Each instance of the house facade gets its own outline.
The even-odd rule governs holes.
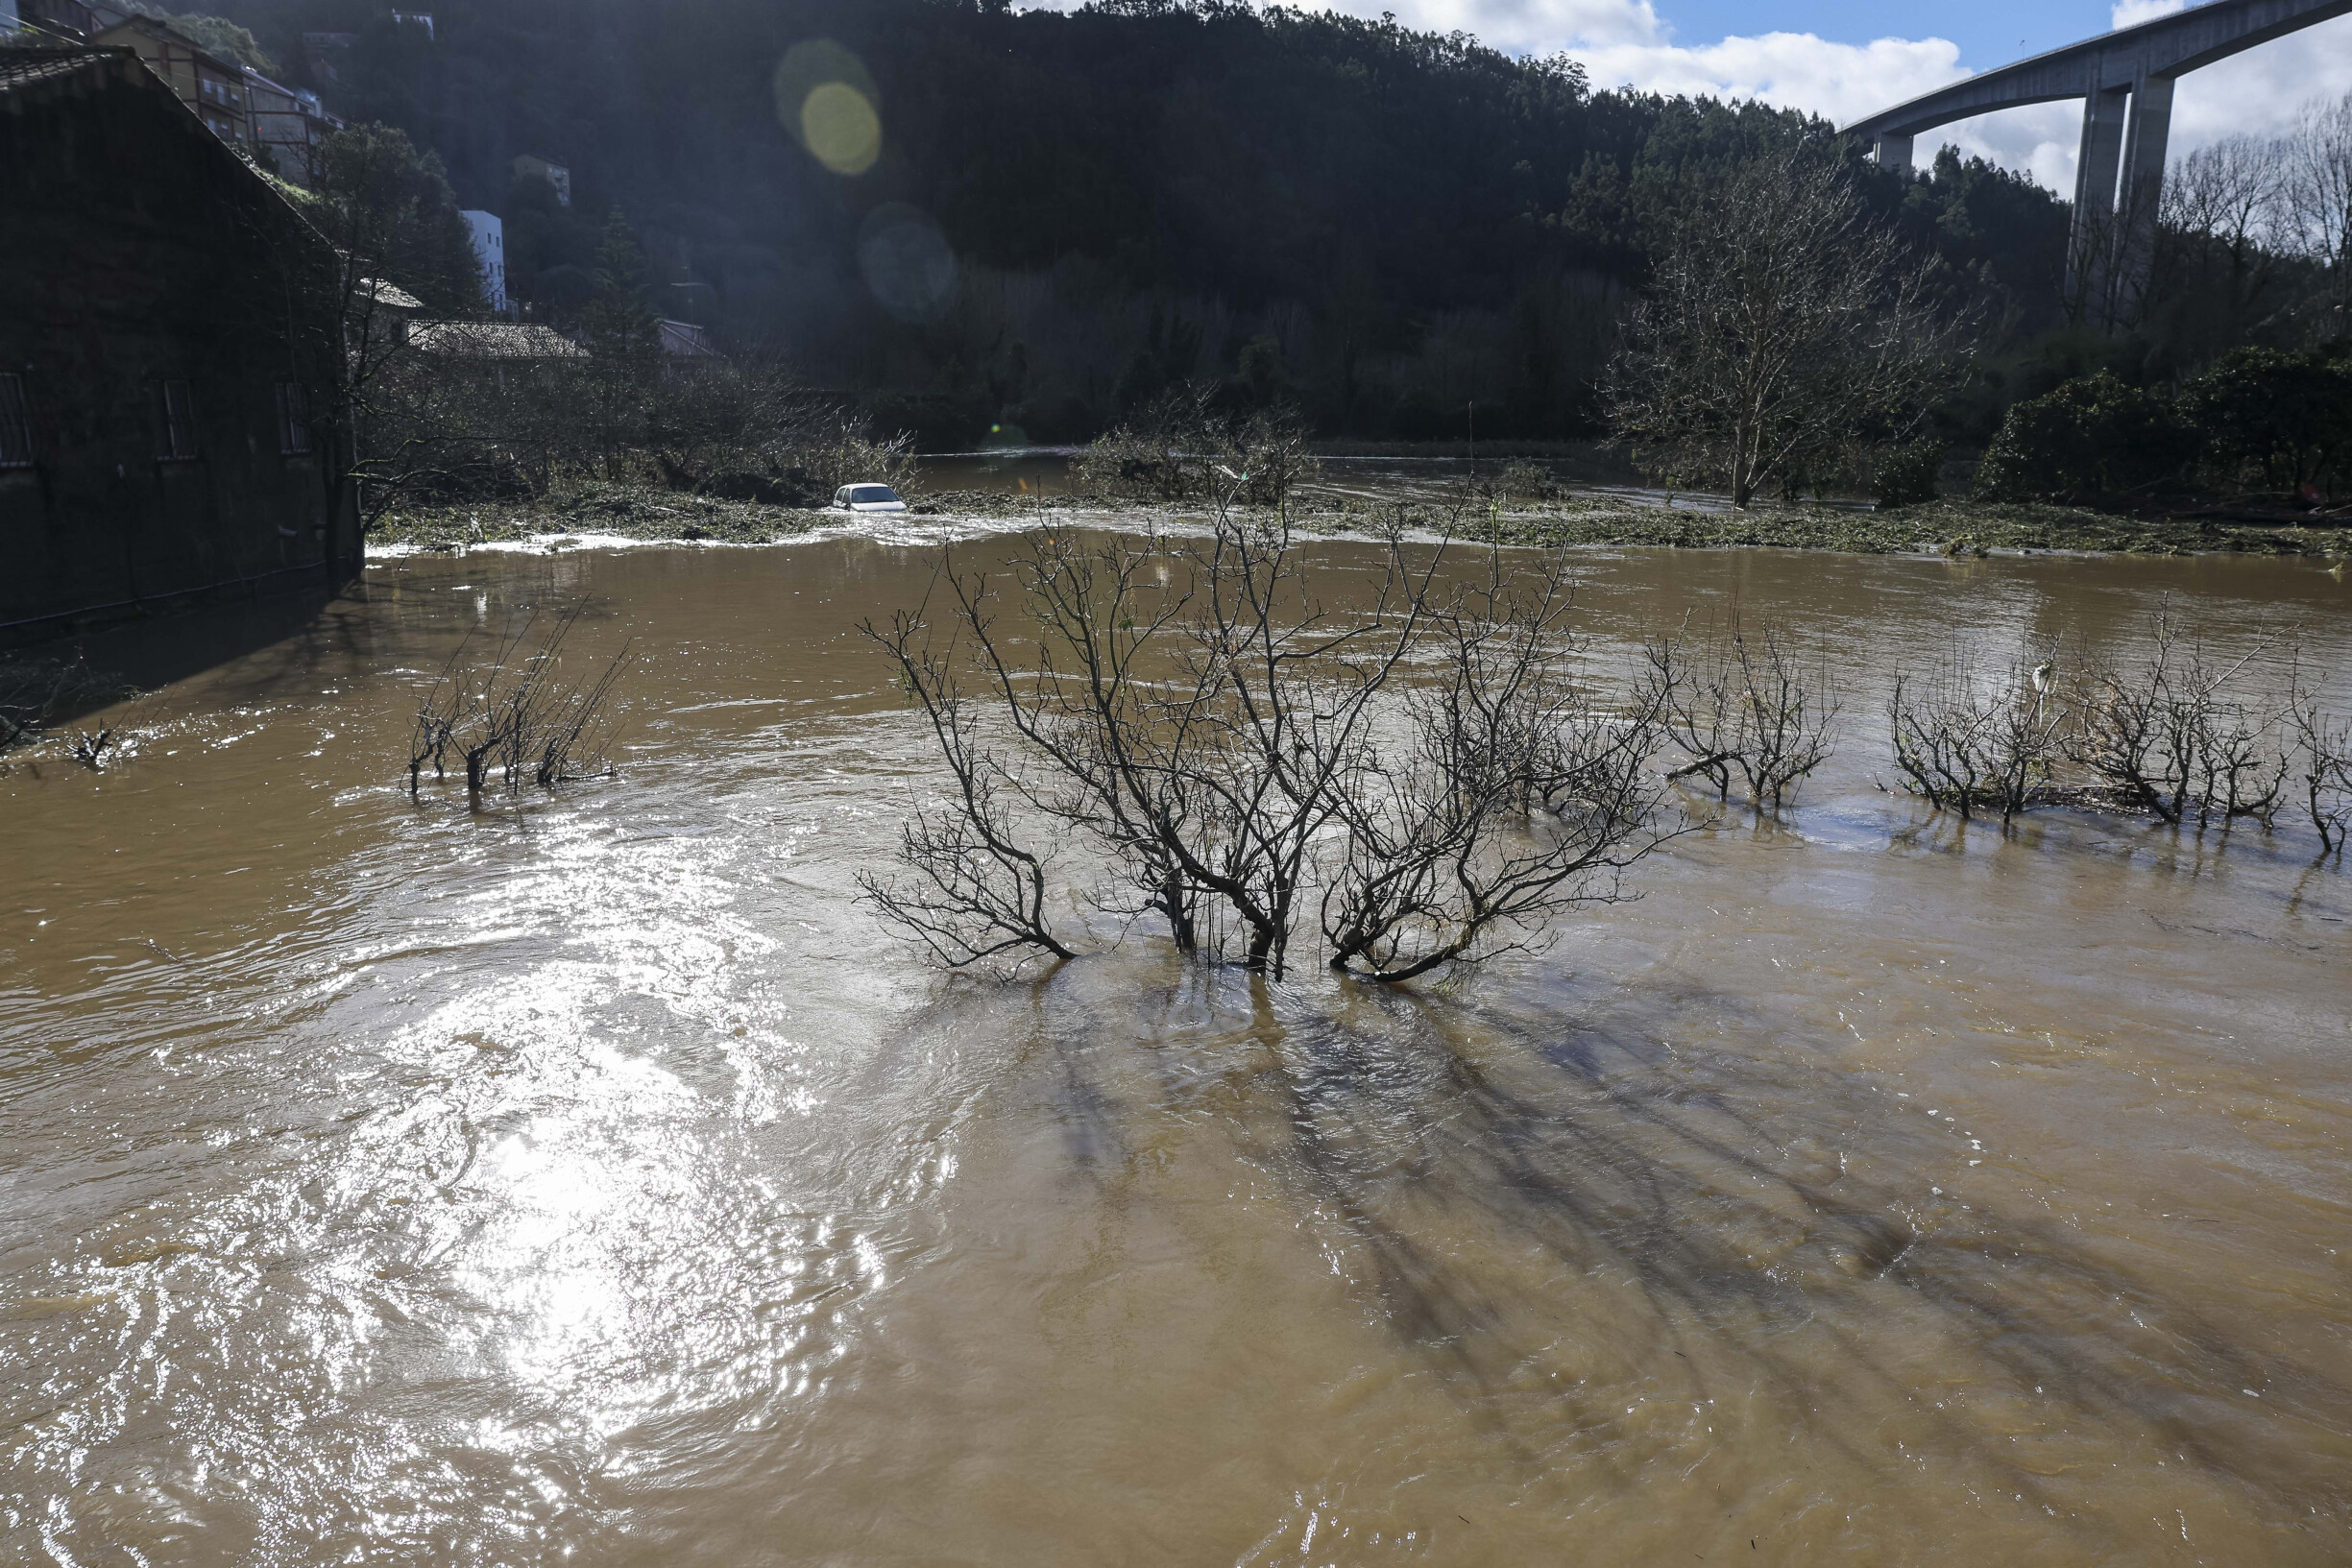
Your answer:
[[[243,65],[221,60],[153,17],[132,16],[98,33],[90,41],[100,46],[131,49],[222,141],[246,146],[253,140],[250,95]]]
[[[243,70],[251,142],[281,178],[306,188],[315,187],[319,172],[319,147],[328,133],[345,126],[343,120],[324,110],[316,94],[307,90],[285,87],[247,66]]]
[[[552,188],[559,205],[568,207],[571,201],[571,176],[568,167],[554,162],[539,155],[526,153],[514,157],[511,167],[517,180],[535,179],[544,181]]]
[[[87,623],[199,599],[347,581],[359,567],[359,525],[333,416],[341,354],[329,308],[304,306],[301,278],[333,267],[323,239],[132,50],[84,47],[0,52],[0,643],[31,643]]]

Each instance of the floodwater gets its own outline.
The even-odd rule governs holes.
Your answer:
[[[2352,1558],[2352,900],[2304,826],[2197,834],[2080,813],[1961,829],[1885,792],[1879,696],[1894,668],[1959,644],[1997,658],[2064,636],[2074,658],[2131,639],[2162,596],[2233,648],[2300,625],[2309,652],[2352,677],[2345,586],[2301,562],[1880,559],[1773,552],[1590,553],[1582,613],[1603,650],[1734,597],[1825,647],[1849,688],[1844,749],[1780,828],[1730,814],[1645,865],[1642,902],[1581,914],[1555,946],[1450,985],[1390,995],[1184,967],[1145,934],[1031,984],[942,982],[854,902],[927,766],[925,744],[854,622],[921,592],[925,552],[851,538],[791,546],[400,559],[292,636],[169,687],[137,757],[105,774],[19,754],[0,781],[0,1557],[72,1564],[1670,1563],[2336,1564]],[[578,654],[636,639],[619,776],[485,811],[399,785],[408,705],[466,631],[586,595]]]

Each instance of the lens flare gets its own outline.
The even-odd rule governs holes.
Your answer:
[[[802,141],[813,156],[835,173],[852,177],[863,174],[880,157],[882,131],[880,117],[867,98],[855,87],[841,81],[820,84],[805,98],[801,109]]]
[[[795,140],[828,170],[846,177],[861,176],[876,164],[882,152],[883,131],[879,91],[857,55],[830,39],[812,39],[793,46],[779,64],[774,77],[774,98],[779,120]]]
[[[861,271],[871,296],[885,310],[901,321],[922,324],[938,321],[953,303],[959,289],[959,267],[955,253],[938,227],[922,211],[903,204],[891,203],[875,209],[862,224],[857,249]]]

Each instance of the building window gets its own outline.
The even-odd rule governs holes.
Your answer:
[[[197,436],[189,382],[175,379],[158,382],[156,390],[157,455],[159,460],[174,461],[193,460],[197,455]]]
[[[23,377],[15,374],[0,374],[0,468],[30,467],[34,459],[32,423]]]
[[[299,383],[279,382],[276,389],[277,411],[281,452],[288,455],[309,453],[312,448],[311,430],[307,416],[306,400],[303,387]]]

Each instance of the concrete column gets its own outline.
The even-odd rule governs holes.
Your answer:
[[[2097,84],[2097,63],[2092,62],[2078,158],[2077,181],[2067,265],[2067,287],[2070,294],[2105,281],[2104,258],[2113,248],[2112,225],[2122,145],[2128,88],[2103,89]]]
[[[1880,167],[1907,172],[1912,168],[1913,137],[1909,134],[1887,133],[1879,135],[1876,143],[1875,161]]]
[[[2127,130],[2123,151],[2121,199],[2127,214],[2146,209],[2150,218],[2160,198],[2174,90],[2173,78],[2146,76],[2136,82],[2130,99]]]
[[[2127,89],[2093,90],[2087,97],[2079,150],[2075,205],[2078,223],[2084,213],[2107,214],[2113,211],[2126,114]]]
[[[2120,318],[2138,305],[2150,277],[2156,241],[2174,87],[2173,78],[2142,75],[2133,85],[2123,155],[2120,203],[2118,273],[2112,292],[2111,315]]]

